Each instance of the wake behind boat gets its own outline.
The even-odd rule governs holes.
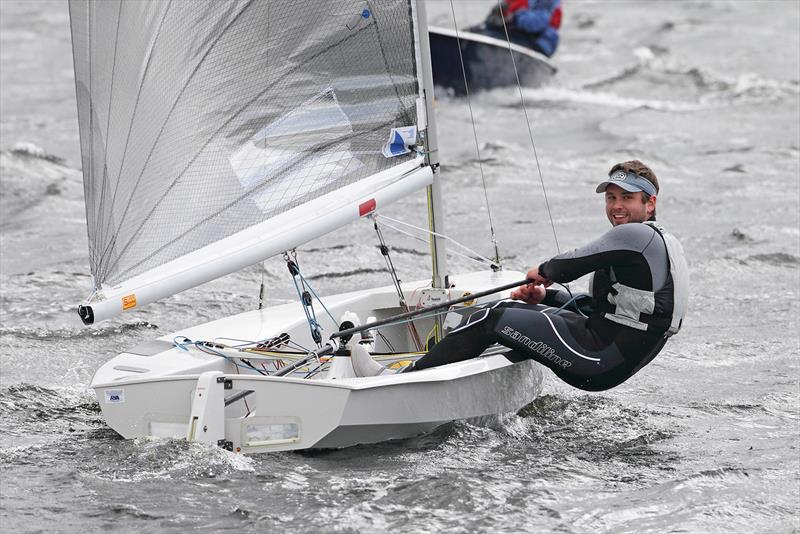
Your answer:
[[[434,84],[451,90],[457,95],[464,95],[468,91],[476,91],[516,85],[518,81],[524,86],[534,88],[543,85],[557,72],[555,65],[544,54],[521,45],[481,33],[481,28],[473,28],[466,30],[457,30],[430,26],[429,31]]]
[[[512,363],[495,350],[476,359],[422,372],[365,378],[354,376],[346,339],[325,341],[323,335],[355,323],[376,324],[375,331],[348,340],[370,349],[382,363],[398,367],[417,359],[430,339],[439,339],[464,310],[452,309],[448,318],[433,314],[377,328],[385,318],[471,293],[488,293],[483,300],[508,296],[495,288],[523,275],[496,270],[466,275],[450,276],[447,269],[431,73],[424,6],[412,0],[371,3],[341,0],[308,4],[240,1],[223,2],[70,2],[70,7],[93,292],[78,310],[87,325],[139,308],[282,253],[298,291],[298,303],[254,311],[176,332],[121,353],[97,371],[92,383],[107,423],[124,437],[179,436],[244,452],[345,446],[417,435],[449,421],[517,410],[538,395],[542,375],[537,363]],[[318,297],[295,262],[295,247],[364,217],[373,219],[394,285],[349,294]],[[432,279],[407,299],[389,258],[378,223],[381,207],[421,189],[427,190]]]

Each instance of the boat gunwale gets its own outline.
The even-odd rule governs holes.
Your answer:
[[[513,51],[542,62],[551,69],[554,73],[558,70],[552,60],[543,54],[534,50],[513,42],[507,41],[497,38],[467,30],[455,30],[438,26],[428,26],[429,34],[437,34],[465,41],[489,45],[507,49],[509,48]]]
[[[355,391],[395,385],[446,382],[504,368],[521,362],[512,362],[500,354],[495,353],[467,360],[439,366],[406,374],[402,373],[369,377],[331,378],[313,380],[302,378],[233,374],[222,374],[222,378],[234,380],[246,380],[260,382],[280,382],[317,387],[330,387]],[[161,382],[178,381],[197,381],[201,374],[171,375],[158,377],[136,378],[129,380],[121,379],[113,382],[90,384],[90,388],[95,390]],[[352,383],[353,380],[366,383]],[[468,368],[466,372],[462,368]]]

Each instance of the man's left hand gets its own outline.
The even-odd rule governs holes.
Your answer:
[[[538,267],[533,267],[526,275],[532,282],[526,285],[520,287],[511,293],[511,299],[521,300],[530,304],[538,304],[546,297],[546,287],[549,287],[553,282],[540,274]]]
[[[538,304],[546,297],[546,290],[543,285],[529,284],[528,285],[522,286],[515,290],[511,294],[511,299],[520,300],[529,304]]]

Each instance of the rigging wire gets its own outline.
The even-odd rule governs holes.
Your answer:
[[[174,346],[183,351],[188,352],[188,346],[193,346],[202,352],[221,357],[236,367],[238,373],[238,368],[242,368],[257,371],[259,374],[264,375],[269,374],[256,368],[247,362],[250,365],[243,365],[236,362],[234,358],[214,349],[209,342],[203,341],[194,341],[184,336],[176,336],[173,340]]]
[[[473,110],[471,103],[471,98],[468,86],[463,57],[461,49],[461,43],[454,7],[453,0],[450,0],[450,4],[456,36],[459,58],[461,65],[461,69],[464,82],[471,123],[482,184],[487,210],[490,228],[491,238],[495,253],[495,262],[499,268],[501,262],[498,248],[498,244],[495,232],[484,172],[475,122]]]
[[[376,328],[376,333],[381,339],[389,350],[391,352],[397,352],[387,337],[381,332],[379,328],[377,330]]]
[[[223,336],[214,338],[214,343],[221,343],[221,341],[231,341],[237,343],[229,346],[229,347],[237,350],[252,347],[257,347],[264,345],[268,345],[285,335],[288,336],[284,339],[281,339],[279,344],[268,347],[278,353],[277,347],[281,347],[284,343],[288,347],[297,349],[306,354],[312,351],[292,340],[287,334],[282,334],[279,336],[275,336],[253,341],[251,340],[227,337]]]
[[[528,132],[544,197],[545,202],[555,242],[557,253],[561,252],[555,227],[550,207],[537,150],[535,144],[531,126],[522,90],[517,67],[513,52],[506,22],[504,17],[501,18],[503,22],[503,27],[514,71],[518,90]],[[502,4],[501,0],[497,0],[498,9],[502,10]]]
[[[237,374],[241,374],[239,368],[255,372],[263,376],[272,376],[262,362],[262,369],[255,367],[247,356],[237,356],[227,355],[216,348],[227,348],[212,342],[197,340],[192,340],[184,336],[177,336],[173,338],[173,345],[177,348],[185,352],[190,351],[187,347],[192,346],[201,352],[222,358],[234,366]],[[327,361],[323,362],[317,359],[319,366],[305,376],[308,378],[320,372]],[[286,365],[282,359],[275,359],[272,362],[277,371]],[[238,346],[254,345],[257,342],[248,342]],[[245,405],[250,412],[249,406],[245,400]],[[246,341],[244,340],[238,340],[230,339],[236,341]],[[242,362],[241,364],[236,361],[237,359]]]
[[[484,258],[480,255],[480,259],[448,249],[447,248],[447,253],[466,259],[473,261],[481,265],[495,266],[495,263],[491,260]],[[425,243],[429,242],[423,238],[395,227],[389,224],[383,223],[386,226],[400,233],[410,237],[416,240]]]
[[[409,310],[397,273],[390,256],[389,252],[389,248],[386,244],[376,217],[373,213],[371,218],[380,243],[380,250],[389,271],[399,298],[399,302],[400,308],[404,313],[409,311]],[[418,351],[423,347],[417,330],[413,322],[408,324],[409,332],[415,347]]]
[[[499,266],[494,261],[487,258],[448,236],[431,230],[427,228],[419,227],[401,220],[394,219],[380,214],[375,214],[375,218],[382,221],[378,221],[385,226],[410,237],[424,241],[424,239],[386,223],[385,221],[390,221],[397,224],[403,225],[421,232],[441,238],[465,250],[474,256],[468,256],[452,250],[448,248],[447,252],[483,264],[493,266],[493,270]]]
[[[373,222],[373,226],[376,232],[380,245],[380,250],[392,278],[392,280],[399,297],[401,307],[406,307],[406,300],[400,285],[400,281],[397,276],[396,270],[389,254],[389,248],[386,244],[377,220],[374,213],[369,216]]]

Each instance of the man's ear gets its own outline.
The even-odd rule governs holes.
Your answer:
[[[657,197],[653,195],[652,195],[647,199],[646,204],[646,209],[648,217],[649,218],[655,212],[656,208]]]

